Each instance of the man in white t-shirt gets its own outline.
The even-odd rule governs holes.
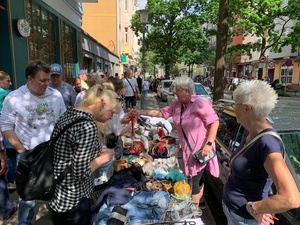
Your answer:
[[[50,66],[41,60],[36,60],[28,64],[25,70],[27,82],[26,84],[11,92],[7,95],[3,102],[3,106],[0,119],[1,128],[8,141],[19,154],[18,157],[22,157],[26,151],[45,141],[49,140],[55,124],[58,119],[66,110],[63,98],[60,92],[52,88],[48,87],[50,79]],[[23,201],[20,197],[19,202],[19,210],[18,215],[19,225],[31,225],[34,214],[35,201]]]
[[[133,78],[133,74],[131,69],[127,71],[129,72],[124,72],[124,77],[123,82],[125,89],[126,87],[125,99],[126,109],[128,113],[131,109],[136,109],[136,100],[135,93],[136,91],[139,95],[140,94],[136,78]]]

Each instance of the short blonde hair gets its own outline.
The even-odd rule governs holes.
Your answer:
[[[83,107],[84,106],[88,106],[101,101],[105,103],[109,108],[109,110],[113,110],[113,113],[118,114],[120,113],[121,109],[121,107],[118,101],[118,98],[117,93],[111,90],[104,89],[102,85],[98,84],[96,84],[87,90],[82,102]]]

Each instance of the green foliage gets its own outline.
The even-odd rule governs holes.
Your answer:
[[[148,28],[145,32],[145,42],[146,50],[155,52],[157,63],[165,66],[165,72],[167,77],[168,77],[171,66],[176,64],[178,62],[183,61],[191,64],[199,60],[201,55],[199,51],[208,46],[206,38],[202,33],[201,24],[201,10],[203,10],[203,5],[206,1],[192,0],[149,0],[146,7],[152,12],[149,16]],[[132,28],[137,36],[143,32],[144,27],[138,19],[140,17],[136,15],[132,18]]]
[[[276,94],[277,92],[278,96],[287,97],[291,97],[291,95],[290,94],[285,92],[285,91],[280,90],[276,90]]]
[[[253,0],[249,1],[231,0],[230,8],[235,19],[232,25],[234,33],[238,34],[242,33],[244,37],[248,36],[255,36],[258,38],[256,42],[243,44],[238,46],[232,46],[232,51],[239,51],[243,54],[251,55],[251,51],[260,51],[263,56],[268,48],[269,49],[275,52],[281,52],[282,47],[291,43],[292,39],[288,39],[285,34],[285,30],[291,26],[289,22],[296,18],[295,9],[299,9],[299,3],[296,7],[296,2],[300,0],[289,0],[289,4],[284,4],[282,0]]]

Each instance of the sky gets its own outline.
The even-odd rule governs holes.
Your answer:
[[[139,0],[139,9],[144,9],[147,2],[147,0]]]

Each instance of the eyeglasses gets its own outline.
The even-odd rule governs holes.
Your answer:
[[[233,103],[231,104],[232,108],[233,108],[238,105],[245,105],[241,103]]]

